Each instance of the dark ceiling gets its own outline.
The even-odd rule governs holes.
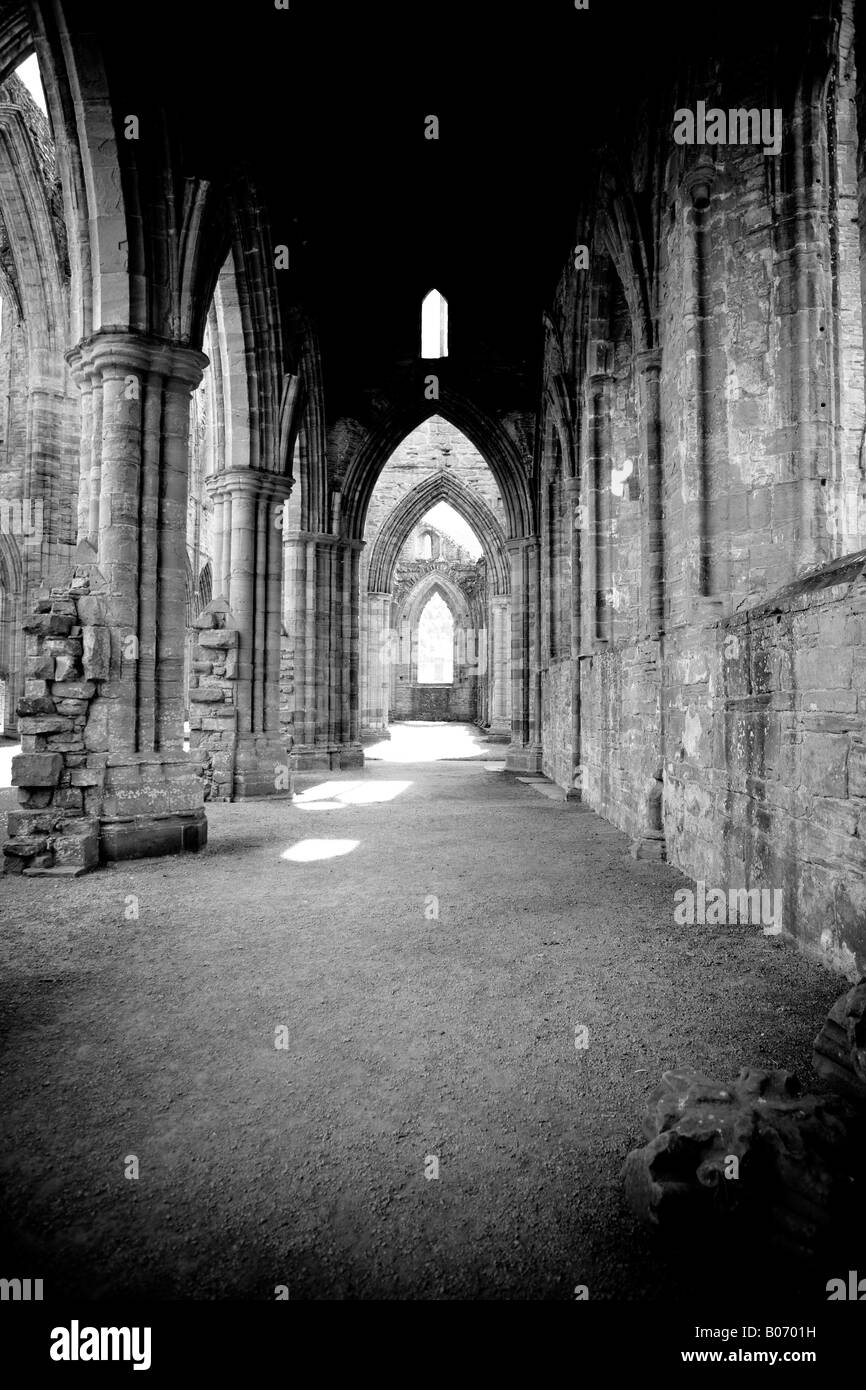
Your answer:
[[[530,400],[542,341],[542,318],[574,240],[578,206],[591,184],[594,156],[671,73],[725,47],[756,47],[778,10],[776,0],[711,8],[712,30],[701,32],[702,5],[647,0],[641,4],[591,0],[589,11],[576,11],[572,0],[531,0],[519,5],[431,0],[427,3],[326,3],[322,0],[290,0],[289,11],[276,10],[271,0],[224,5],[158,0],[133,10],[110,0],[100,19],[116,107],[134,110],[163,106],[171,112],[185,172],[219,178],[250,169],[263,191],[275,242],[292,246],[292,296],[304,303],[319,331],[329,383],[347,396],[415,358],[421,296],[434,284],[449,298],[453,359],[485,363],[485,370],[509,375],[511,392]],[[441,120],[439,141],[424,140],[424,118],[433,113]]]

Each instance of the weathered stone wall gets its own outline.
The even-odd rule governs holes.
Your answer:
[[[194,621],[196,643],[193,652],[190,697],[190,744],[202,760],[204,781],[204,800],[232,800],[237,744],[238,633],[228,605],[224,599],[218,598],[211,602]]]
[[[543,754],[542,769],[545,774],[565,788],[570,788],[572,784],[572,770],[576,760],[574,755],[572,705],[573,701],[573,677],[571,660],[551,662],[542,675],[542,700]]]
[[[84,579],[37,602],[37,612],[25,620],[25,693],[17,705],[22,752],[12,760],[12,782],[18,788],[19,810],[8,814],[4,861],[5,872],[74,877],[95,866],[99,857],[99,822],[108,753],[94,736],[94,724],[88,731],[88,717],[109,674],[110,640],[108,627],[98,621],[101,615],[98,599],[89,595],[89,584]]]
[[[68,267],[60,185],[48,121],[19,79],[12,75],[0,89],[1,122],[18,166],[7,178],[19,179],[22,191],[14,208],[8,206],[8,181],[0,192],[0,266],[5,293],[0,308],[0,668],[0,679],[6,687],[0,734],[15,735],[15,708],[24,688],[24,661],[21,625],[43,588],[71,573],[78,488],[79,393],[70,378],[62,353],[67,345]],[[38,263],[35,239],[54,252]],[[27,216],[20,214],[26,199]]]
[[[665,824],[671,860],[692,876],[719,885],[766,887],[783,891],[783,928],[803,945],[853,977],[866,971],[866,584],[866,551],[797,580],[765,603],[719,623],[711,649],[692,659],[672,654],[666,665],[666,777]]]
[[[595,238],[588,271],[564,274],[547,331],[545,411],[550,420],[538,473],[543,770],[569,787],[569,692],[579,651],[580,784],[587,803],[632,835],[636,853],[662,847],[686,874],[723,886],[773,886],[786,892],[785,930],[849,973],[863,968],[864,873],[859,771],[863,735],[858,682],[862,660],[860,549],[866,542],[862,440],[866,413],[859,234],[858,143],[852,9],[844,0],[833,41],[809,54],[810,80],[783,106],[782,154],[772,157],[750,144],[678,149],[662,125],[664,160],[653,165],[644,132],[636,128],[618,171],[599,192],[605,236]],[[580,635],[571,656],[557,651],[555,611],[568,553],[556,489],[570,459],[578,495],[578,560],[571,577],[579,592]],[[710,105],[761,109],[768,101],[756,67],[727,62],[722,101],[718,73],[708,69],[688,95],[671,91],[670,112],[700,96]],[[811,98],[826,75],[826,101]]]

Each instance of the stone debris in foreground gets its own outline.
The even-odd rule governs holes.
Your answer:
[[[652,1096],[642,1130],[648,1142],[628,1155],[623,1170],[626,1197],[637,1217],[657,1228],[691,1235],[722,1221],[720,1236],[729,1241],[748,1231],[751,1242],[763,1226],[767,1245],[782,1253],[806,1258],[815,1255],[831,1237],[839,1214],[850,1208],[857,1167],[862,1167],[862,1117],[841,1098],[800,1095],[799,1082],[790,1072],[743,1068],[734,1082],[720,1084],[691,1069],[666,1072]]]
[[[866,996],[866,977],[838,999],[831,1009],[823,1026],[814,1042],[813,1063],[816,1073],[834,1089],[854,1100],[866,1101]]]

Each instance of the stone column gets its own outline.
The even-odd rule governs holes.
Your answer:
[[[660,390],[661,348],[636,353],[635,359],[638,372],[640,404],[640,446],[644,467],[641,547],[641,612],[642,626],[646,635],[657,636],[664,620],[664,558]]]
[[[567,791],[567,799],[580,802],[584,786],[581,758],[581,595],[582,538],[585,533],[583,523],[583,511],[585,507],[581,500],[580,480],[576,477],[566,477],[563,482],[566,499],[566,516],[571,535],[570,541],[571,559],[570,569],[571,577],[570,609],[571,709],[573,762],[571,784]]]
[[[710,202],[716,169],[706,154],[686,176],[684,186],[692,205],[685,224],[691,231],[685,242],[687,294],[684,309],[687,355],[693,362],[695,413],[692,427],[695,473],[686,493],[694,499],[686,510],[688,573],[686,589],[687,617],[698,624],[715,621],[722,607],[721,520],[718,500],[713,495],[714,486],[719,486],[713,470],[714,398],[711,367],[714,357],[714,330],[712,322],[710,250]]]
[[[364,742],[388,737],[390,693],[391,639],[390,627],[391,593],[369,591],[364,597],[365,619],[365,682],[364,707],[361,711],[361,737]]]
[[[537,536],[506,541],[506,546],[511,562],[511,634],[512,740],[507,751],[506,764],[509,771],[541,772],[542,752],[539,723],[541,711],[540,705],[539,545]]]
[[[611,635],[612,604],[610,591],[612,587],[612,516],[610,486],[610,466],[608,400],[608,390],[611,379],[608,373],[594,373],[589,379],[591,408],[589,421],[590,439],[590,453],[589,464],[592,498],[591,516],[592,554],[590,599],[593,615],[591,636],[595,645],[609,643]]]
[[[288,765],[288,754],[280,723],[280,664],[282,609],[282,507],[288,498],[293,480],[266,470],[243,468],[220,472],[207,480],[208,490],[214,501],[214,512],[223,522],[218,552],[222,561],[225,595],[238,636],[236,685],[237,737],[232,798],[237,800],[274,795],[287,790],[287,780],[281,771]]]
[[[75,374],[85,387],[82,475],[87,479],[80,516],[88,528],[78,558],[93,561],[83,620],[110,629],[110,667],[87,711],[85,741],[88,751],[107,755],[99,814],[101,857],[116,859],[198,848],[207,840],[198,763],[183,751],[187,485],[190,397],[208,360],[201,353],[132,332],[105,329],[78,346],[69,356]]]
[[[284,533],[287,580],[286,628],[295,646],[295,686],[293,765],[299,769],[329,769],[364,766],[360,741],[358,576],[360,544],[328,534],[297,531]]]
[[[488,706],[490,714],[490,734],[495,735],[504,735],[510,732],[510,698],[509,647],[510,643],[509,600],[506,595],[495,595],[491,601],[491,627]]]

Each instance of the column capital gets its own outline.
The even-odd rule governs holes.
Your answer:
[[[661,369],[662,352],[660,347],[638,350],[634,355],[634,360],[639,372],[643,374],[659,373]]]
[[[539,544],[539,537],[535,535],[521,537],[513,537],[505,539],[504,548],[510,553],[517,554],[523,549],[530,549],[537,548]]]
[[[245,492],[255,497],[265,496],[282,500],[288,499],[295,481],[291,476],[267,470],[251,468],[222,470],[205,478],[205,485],[209,495],[214,498],[220,495],[233,495]]]
[[[596,394],[600,394],[604,392],[612,380],[612,373],[601,371],[589,374],[587,380],[591,390]]]
[[[693,206],[699,210],[703,210],[709,205],[711,192],[716,176],[716,169],[713,161],[705,152],[696,165],[685,173],[682,183],[685,192],[690,196]]]
[[[89,338],[81,341],[65,354],[74,380],[81,386],[90,375],[115,376],[156,374],[176,382],[191,392],[198,386],[209,361],[205,354],[195,349],[132,330],[102,329]]]

